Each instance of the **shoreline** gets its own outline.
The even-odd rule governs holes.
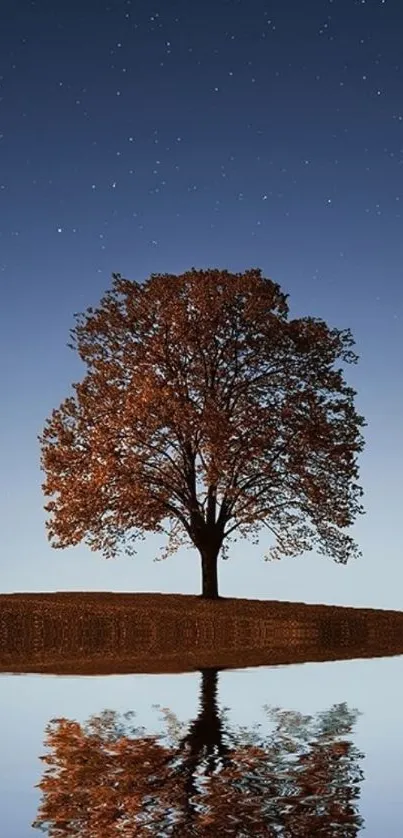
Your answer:
[[[150,593],[82,592],[0,593],[0,672],[62,674],[66,675],[183,672],[211,668],[244,668],[250,666],[272,666],[306,662],[403,655],[403,611],[289,602],[285,601],[224,598],[210,602],[196,595]]]

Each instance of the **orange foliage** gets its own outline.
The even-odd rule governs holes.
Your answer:
[[[266,525],[274,541],[268,556],[275,558],[314,549],[343,563],[360,551],[345,530],[363,510],[359,502],[357,455],[363,448],[361,429],[365,423],[354,407],[355,391],[346,384],[338,364],[356,362],[350,330],[331,328],[319,318],[288,319],[287,295],[256,268],[236,275],[223,270],[192,270],[180,275],[152,275],[144,284],[115,276],[97,309],[78,315],[71,343],[88,369],[82,381],[73,385],[74,393],[53,411],[40,438],[47,502],[49,539],[56,548],[87,542],[91,548],[113,557],[121,546],[130,554],[136,539],[151,531],[169,534],[167,555],[184,542],[195,546],[202,556],[207,588],[219,552],[235,532],[255,540],[261,527]]]

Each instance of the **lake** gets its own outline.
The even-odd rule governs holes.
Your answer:
[[[41,674],[1,674],[2,773],[1,793],[2,835],[12,838],[38,835],[69,836],[104,838],[133,835],[352,836],[365,831],[366,838],[403,835],[403,733],[402,714],[403,656],[396,656],[220,670],[210,668],[186,673],[70,676]]]

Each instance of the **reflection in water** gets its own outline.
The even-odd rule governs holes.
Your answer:
[[[162,710],[165,726],[163,734],[147,734],[144,728],[132,726],[133,712],[119,716],[109,709],[82,724],[65,718],[51,720],[46,730],[47,755],[41,757],[46,766],[40,786],[42,796],[37,818],[33,825],[54,838],[113,838],[133,836],[228,836],[280,836],[284,838],[304,838],[310,836],[356,836],[364,822],[358,811],[359,785],[364,776],[358,763],[363,756],[352,743],[351,734],[358,714],[342,703],[314,717],[265,706],[269,723],[266,734],[258,724],[251,728],[231,726],[226,710],[219,710],[217,700],[217,670],[202,670],[200,709],[197,718],[187,727],[167,709]]]

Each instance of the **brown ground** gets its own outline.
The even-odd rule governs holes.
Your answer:
[[[152,593],[58,592],[0,594],[0,672],[48,672],[63,674],[97,674],[125,672],[175,672],[213,667],[218,668],[282,664],[310,661],[403,654],[403,612],[272,601],[225,598],[212,602],[196,596]]]

